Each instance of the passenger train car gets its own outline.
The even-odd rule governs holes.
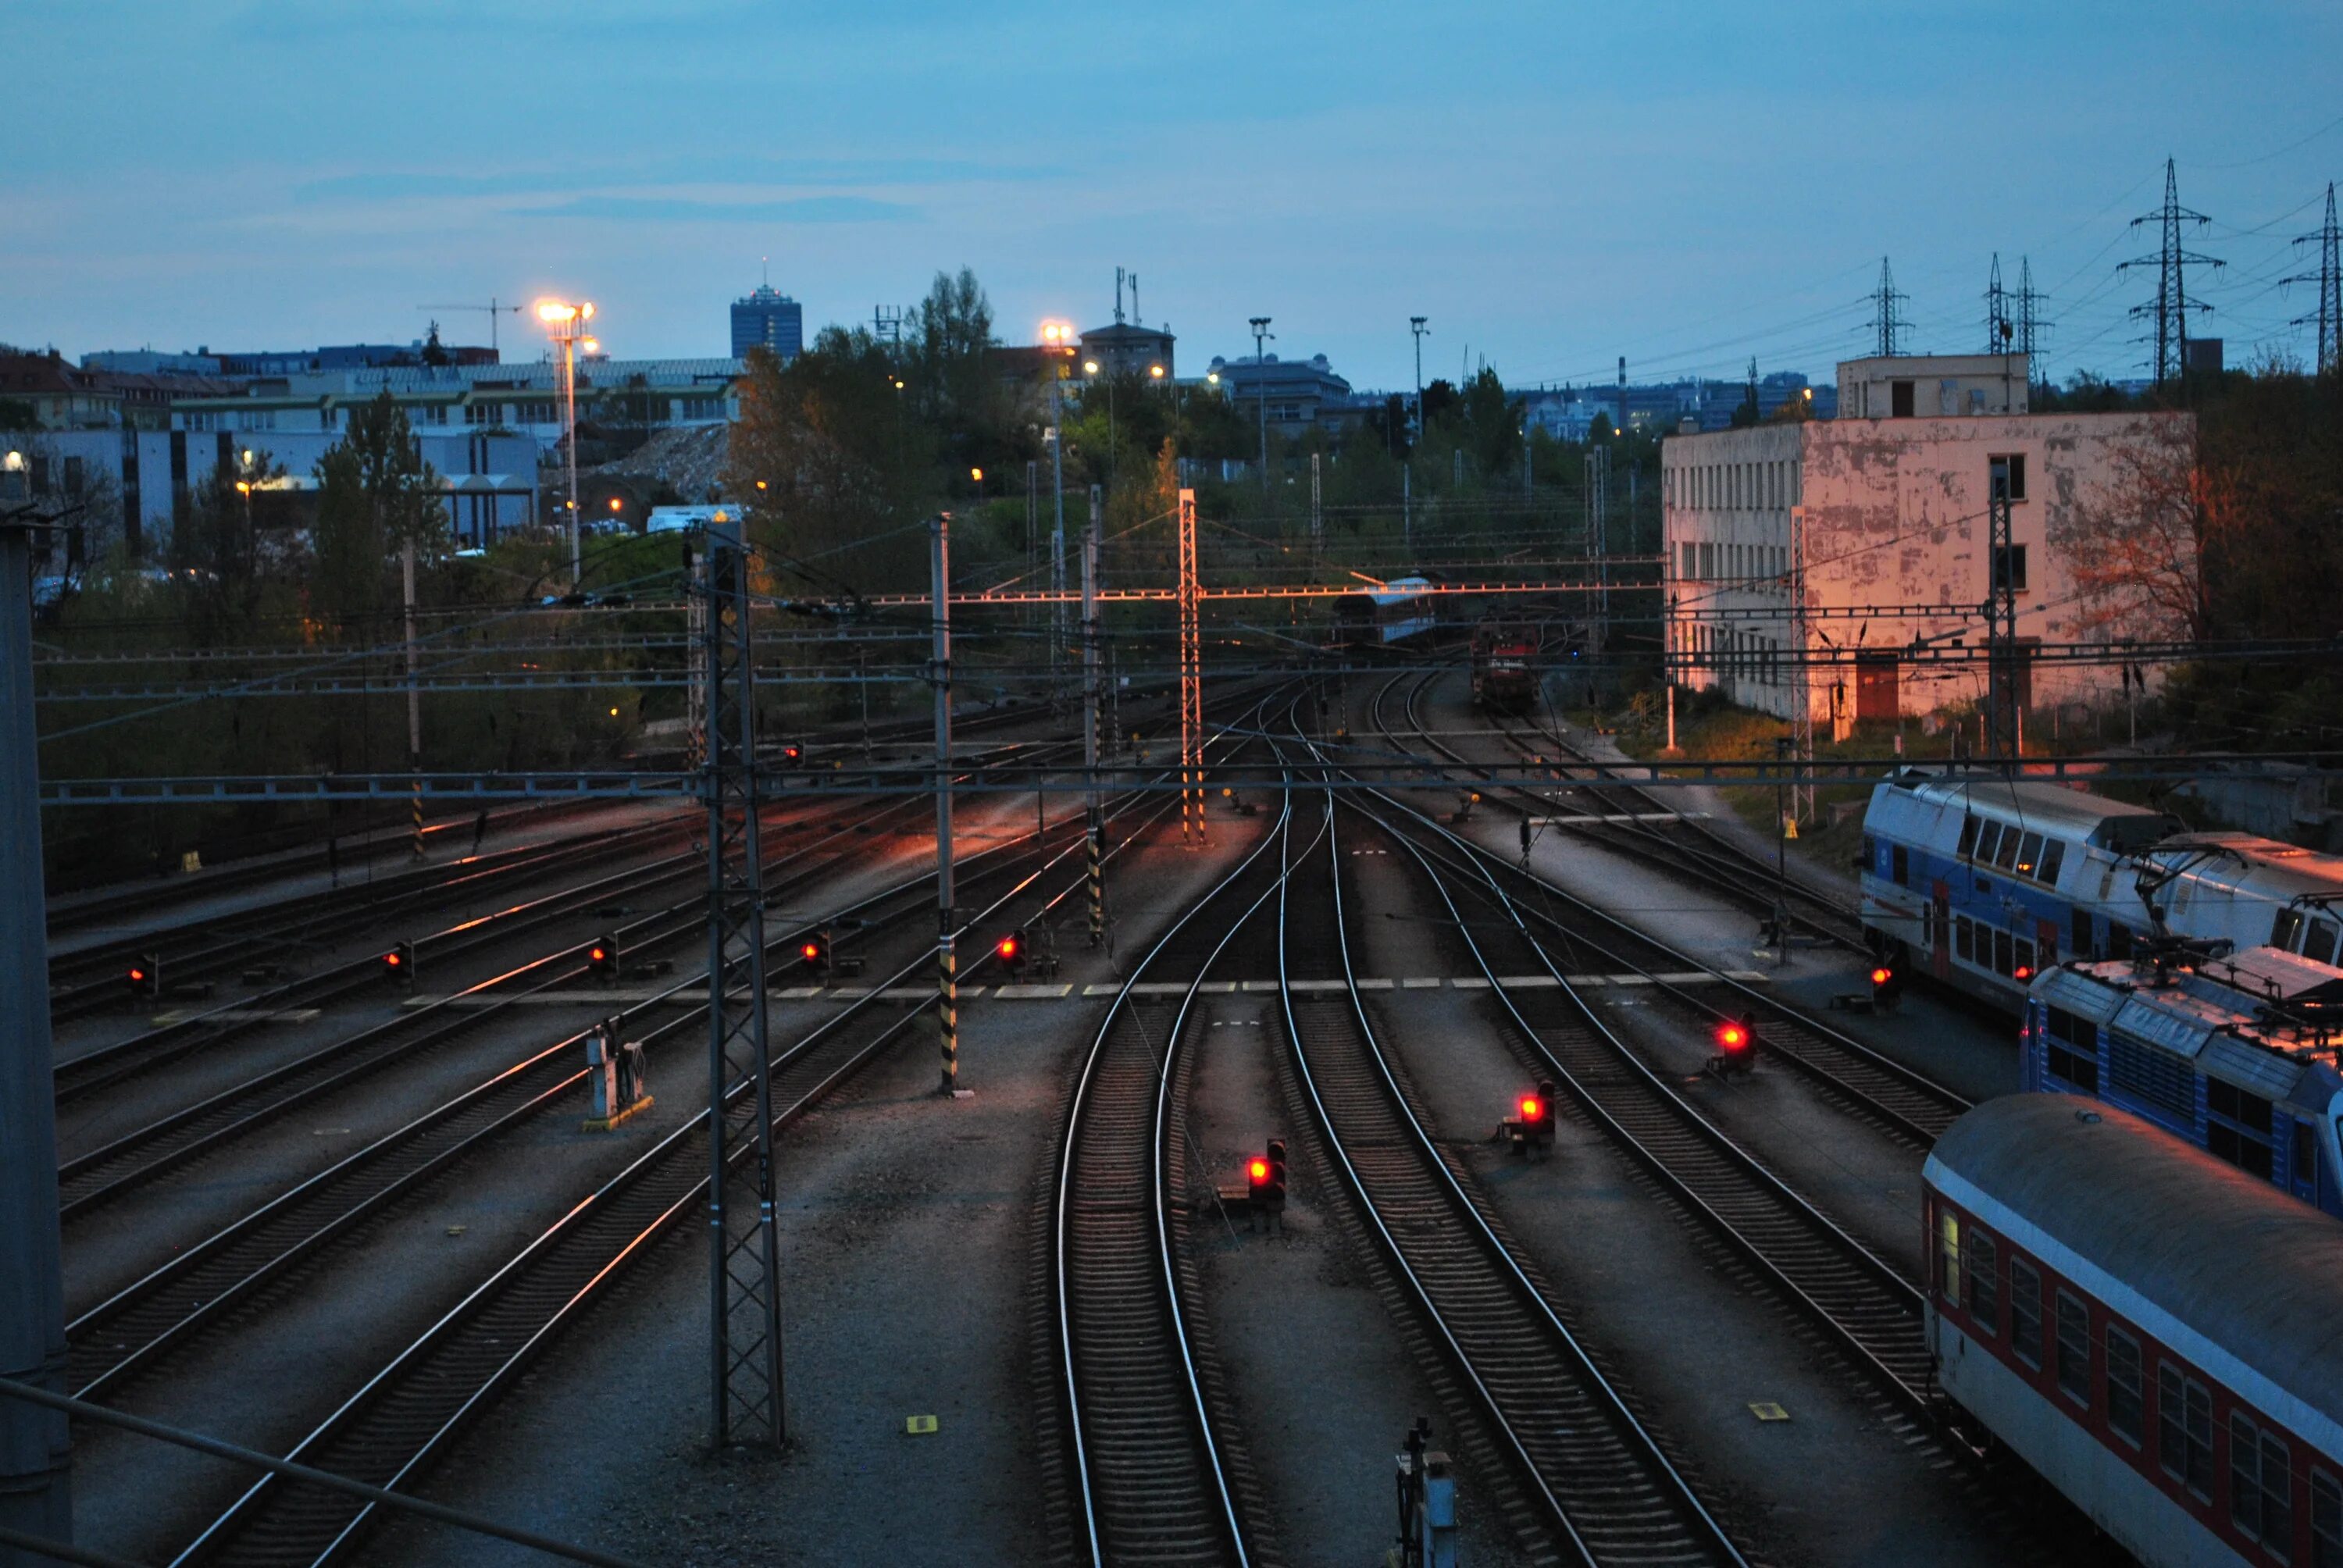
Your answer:
[[[2336,1065],[2338,1039],[2343,1039],[2343,971],[2266,946],[2221,959],[2185,955],[2065,964],[2044,972],[2032,986],[2019,1046],[2023,1088],[2091,1097],[2131,1112],[2302,1201],[2343,1218],[2343,1077]]]
[[[2287,1564],[2319,1568],[2343,1563],[2343,1335],[2335,1328],[2343,1290],[2343,1226],[2129,1115],[2062,1096],[2019,1094],[1995,1099],[1965,1114],[1936,1144],[1923,1169],[1927,1280],[1925,1331],[1943,1392],[2149,1568]]]
[[[2142,857],[2151,866],[2172,930],[2188,937],[2226,940],[2237,949],[2269,944],[2328,965],[2343,960],[2343,859],[2242,832],[2192,833],[2159,843]]]
[[[2167,814],[2059,787],[1966,779],[1906,769],[1875,788],[1865,816],[1860,869],[1863,924],[1883,953],[1907,956],[1920,971],[2014,1012],[2020,1011],[2032,979],[2066,954],[2091,957],[2125,955],[2147,922],[2135,894],[2127,858],[2177,834],[2183,825]]]
[[[1335,601],[1333,635],[1338,644],[1388,646],[1430,634],[1439,623],[1439,597],[1425,591],[1433,586],[1423,577],[1397,578],[1374,588],[1341,595]]]

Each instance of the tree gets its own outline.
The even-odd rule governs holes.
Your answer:
[[[2205,576],[2207,518],[2192,420],[2167,414],[2140,419],[2137,439],[2113,444],[2114,477],[2077,498],[2062,518],[2050,524],[2045,540],[2069,563],[2077,601],[2075,626],[2084,638],[2206,637],[2214,618]]]
[[[317,560],[310,582],[311,608],[324,618],[346,625],[385,612],[393,599],[391,561],[408,543],[433,553],[444,542],[447,517],[438,475],[423,459],[406,414],[385,388],[374,401],[353,410],[344,437],[316,465],[320,494],[312,546]]]
[[[236,468],[220,468],[208,475],[196,487],[187,513],[173,529],[166,558],[177,579],[189,635],[199,647],[237,636],[249,626],[257,610],[271,552],[265,550],[256,518],[254,497],[259,487],[286,475],[266,451],[255,451]]]
[[[437,367],[450,364],[450,357],[441,344],[437,322],[434,320],[429,325],[427,335],[421,350],[421,361],[424,366]]]

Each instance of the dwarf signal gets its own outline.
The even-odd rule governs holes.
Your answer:
[[[1028,943],[1022,931],[1013,931],[1001,936],[995,944],[995,955],[1008,973],[1021,976],[1025,973],[1029,960]]]
[[[586,955],[588,966],[595,978],[605,980],[615,980],[619,975],[620,953],[618,945],[615,939],[606,935],[598,938],[588,944]]]
[[[1719,1050],[1710,1064],[1711,1070],[1722,1075],[1747,1073],[1754,1068],[1759,1049],[1759,1040],[1753,1018],[1745,1014],[1739,1019],[1728,1019],[1717,1027],[1715,1036]]]
[[[1534,1091],[1519,1095],[1514,1107],[1517,1115],[1503,1121],[1501,1133],[1520,1153],[1534,1159],[1550,1151],[1554,1139],[1554,1084],[1549,1081],[1540,1081]]]
[[[158,995],[161,988],[161,968],[158,955],[148,954],[140,956],[128,966],[125,975],[126,989],[133,997],[150,998]]]
[[[1892,960],[1883,960],[1874,967],[1870,975],[1873,1002],[1875,1010],[1884,1010],[1893,1008],[1900,1000],[1905,988],[1906,977],[1902,965]]]
[[[400,941],[383,953],[381,960],[382,971],[387,979],[411,986],[414,980],[415,959],[413,944],[407,941]]]
[[[801,940],[799,949],[799,957],[808,969],[817,973],[828,972],[831,963],[830,935],[826,930],[810,933]]]

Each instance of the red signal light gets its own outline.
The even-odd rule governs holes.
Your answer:
[[[133,966],[128,972],[128,980],[135,984],[144,984],[147,977],[146,970],[142,968]]]
[[[820,954],[820,948],[819,942],[808,941],[801,945],[800,951],[802,959],[809,962],[818,960]]]
[[[1254,1158],[1248,1164],[1248,1180],[1254,1185],[1265,1184],[1270,1174],[1270,1163],[1263,1158]]]
[[[1534,1122],[1542,1117],[1544,1108],[1541,1101],[1536,1096],[1523,1096],[1519,1101],[1520,1119],[1526,1122]]]
[[[403,965],[403,956],[398,952],[394,950],[384,954],[384,962],[387,968],[397,969]]]
[[[1874,985],[1885,985],[1893,978],[1893,971],[1884,966],[1875,968],[1871,972],[1871,980]]]
[[[1739,1023],[1728,1022],[1720,1026],[1715,1033],[1719,1045],[1729,1052],[1743,1050],[1747,1046],[1749,1040],[1748,1030]]]
[[[598,944],[589,950],[589,960],[597,965],[606,961],[608,956],[607,950]]]
[[[2016,965],[2014,970],[2014,978],[2020,980],[2027,980],[2034,977],[2035,970],[2031,966],[2024,965]]]
[[[1014,960],[1020,952],[1021,943],[1016,935],[1003,936],[997,944],[998,954],[1003,960]]]

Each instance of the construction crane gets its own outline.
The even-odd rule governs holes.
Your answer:
[[[489,317],[492,352],[500,353],[498,339],[498,317],[505,313],[518,313],[522,307],[518,305],[505,305],[492,298],[488,304],[459,304],[419,305],[417,309],[447,311],[460,310],[487,312]]]

